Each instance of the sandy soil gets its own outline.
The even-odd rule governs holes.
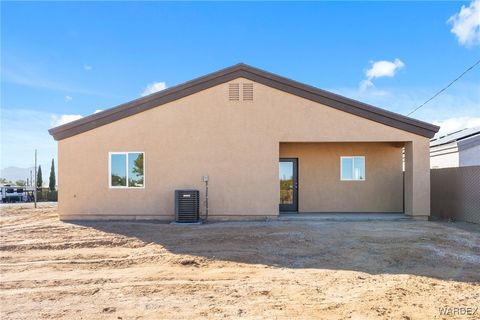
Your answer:
[[[1,265],[0,298],[2,319],[66,318],[71,319],[185,319],[197,318],[296,319],[479,319],[480,311],[470,316],[444,316],[440,314],[440,307],[480,307],[480,226],[457,223],[399,221],[391,222],[281,222],[215,223],[193,226],[130,222],[96,222],[66,223],[58,221],[55,207],[45,206],[36,210],[19,206],[1,208]]]

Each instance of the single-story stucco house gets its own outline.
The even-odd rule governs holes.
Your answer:
[[[304,213],[331,212],[400,212],[423,219],[430,215],[430,169],[429,140],[439,130],[437,126],[400,115],[301,83],[243,64],[233,66],[49,130],[58,143],[59,214],[61,219],[149,219],[174,220],[174,189],[199,189],[203,200],[204,183],[202,177],[209,176],[209,220],[227,220],[276,218],[283,211]],[[405,152],[405,170],[402,169],[402,152]]]

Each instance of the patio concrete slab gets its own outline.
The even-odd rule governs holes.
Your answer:
[[[278,218],[278,221],[399,221],[412,220],[412,218],[402,213],[281,213]]]

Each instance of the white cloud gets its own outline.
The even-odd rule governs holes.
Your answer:
[[[94,111],[94,114],[104,111],[100,109],[98,109]]]
[[[366,75],[369,80],[376,78],[383,77],[393,77],[398,69],[402,68],[406,65],[402,61],[397,58],[392,62],[384,60],[381,61],[371,62],[372,64],[371,68],[366,71]]]
[[[397,71],[406,65],[398,58],[393,61],[394,62],[385,60],[377,61],[371,61],[371,67],[365,71],[366,78],[360,82],[360,90],[364,91],[369,88],[374,87],[373,81],[372,80],[377,78],[384,77],[394,77]]]
[[[443,120],[437,121],[433,121],[433,124],[440,126],[440,129],[436,136],[444,134],[452,133],[464,129],[469,128],[480,127],[480,117],[471,117],[465,116],[467,117],[456,117],[450,118]]]
[[[359,87],[361,91],[365,91],[370,88],[373,87],[374,87],[374,85],[372,81],[368,79],[367,79],[360,81],[360,85]]]
[[[67,95],[65,97],[65,102],[68,102],[72,100],[73,98],[71,96]]]
[[[91,65],[85,64],[84,65],[84,70],[89,71],[91,71],[93,68]]]
[[[51,123],[52,127],[54,127],[62,125],[79,119],[83,117],[84,116],[78,115],[73,115],[66,114],[62,115],[52,115],[51,119]]]
[[[459,12],[450,17],[450,18],[446,21],[452,25],[451,32],[456,35],[459,43],[468,47],[480,43],[480,0],[473,0],[468,7],[462,6]]]
[[[165,89],[166,87],[166,83],[164,82],[155,82],[148,85],[147,86],[141,94],[141,96],[145,96],[151,94]]]

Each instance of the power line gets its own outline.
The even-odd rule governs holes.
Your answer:
[[[439,91],[434,95],[426,101],[417,107],[409,113],[406,115],[408,116],[415,112],[432,100],[442,93],[444,91],[450,87],[450,86],[461,78],[467,73],[474,68],[479,64],[480,64],[480,60],[478,60],[471,66],[467,69],[455,79],[452,81],[445,87]]]

